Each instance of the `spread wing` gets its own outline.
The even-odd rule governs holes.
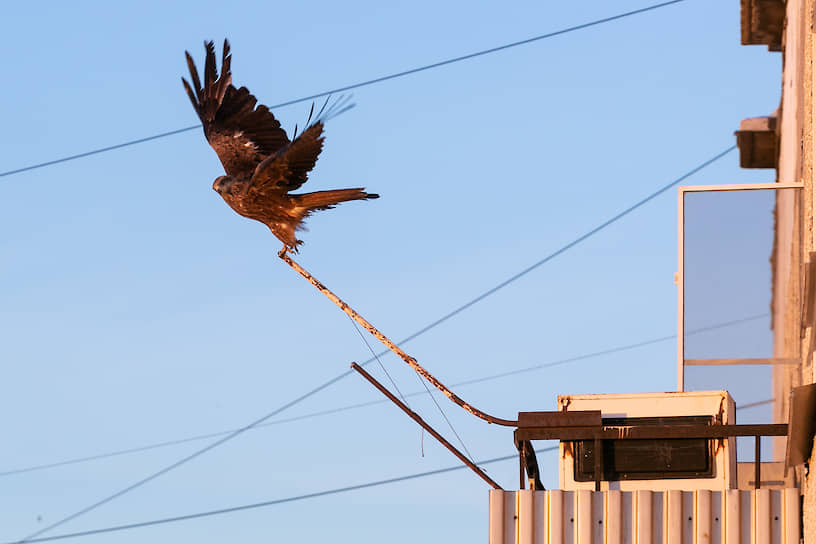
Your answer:
[[[308,174],[314,167],[323,145],[323,123],[319,121],[309,127],[292,142],[277,153],[267,158],[257,166],[249,186],[248,193],[261,197],[275,193],[279,194],[298,189],[307,181]]]
[[[214,45],[212,41],[205,43],[206,54],[204,72],[204,85],[201,85],[197,69],[190,54],[185,52],[192,82],[192,86],[182,77],[182,81],[193,106],[202,122],[206,138],[217,154],[227,174],[239,180],[248,180],[259,164],[271,155],[275,155],[291,142],[279,122],[265,105],[257,105],[257,100],[246,87],[236,88],[232,85],[232,78],[230,69],[231,59],[229,44],[226,39],[224,43],[220,77],[217,72]]]

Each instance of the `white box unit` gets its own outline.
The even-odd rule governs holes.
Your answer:
[[[737,488],[736,440],[732,437],[723,439],[672,439],[660,441],[634,440],[605,440],[603,448],[603,461],[616,474],[601,481],[601,490],[635,491],[640,490],[712,490],[723,491]],[[558,408],[562,411],[599,410],[605,424],[620,426],[643,424],[735,424],[735,403],[727,391],[581,395],[562,395],[558,397]],[[595,490],[595,485],[591,470],[593,445],[591,441],[561,442],[559,449],[559,481],[561,490]]]

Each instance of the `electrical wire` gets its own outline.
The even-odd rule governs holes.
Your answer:
[[[157,525],[203,518],[298,501],[385,485],[450,472],[467,468],[464,464],[403,476],[306,494],[279,499],[183,515],[89,530],[31,539],[27,542],[42,542],[87,536],[134,529]],[[518,458],[518,453],[505,456],[479,461],[477,465],[484,465]],[[771,403],[775,399],[768,399],[739,406],[737,410],[750,408]],[[534,450],[538,454],[558,450],[558,445]],[[8,542],[2,544],[20,544]]]
[[[674,180],[648,195],[604,222],[519,272],[400,341],[398,345],[403,345],[447,321],[562,254],[604,229],[678,184],[736,149],[736,145],[732,145]],[[25,542],[97,508],[169,472],[232,439],[332,385],[353,373],[353,370],[347,370],[249,424],[128,486],[73,513],[23,538],[19,542]],[[368,364],[376,359],[369,359],[360,365]],[[381,354],[389,353],[386,349]]]
[[[327,381],[315,388],[244,427],[236,430],[224,437],[200,449],[132,484],[96,502],[29,535],[18,541],[18,544],[31,541],[31,539],[99,507],[139,487],[186,463],[239,435],[305,399],[330,386],[345,376],[341,375],[333,379]]]
[[[675,339],[677,335],[669,335],[557,360],[457,382],[449,385],[453,387],[461,387],[540,370],[555,366],[578,362],[599,356],[617,353]],[[145,451],[227,435],[239,429],[229,430],[209,433],[98,454],[0,472],[0,477],[59,467]],[[252,429],[257,429],[287,423],[304,420],[387,403],[388,399],[378,399],[371,401],[356,403],[259,424]],[[688,336],[727,327],[768,317],[768,312],[687,331]],[[773,399],[737,406],[738,410],[770,403]],[[404,397],[412,397],[425,394],[425,389],[404,394]]]
[[[598,351],[552,362],[544,363],[503,372],[460,382],[456,385],[460,386],[473,384],[556,366],[566,364],[593,357],[610,354],[678,338],[676,334],[674,334],[617,347]],[[759,314],[687,331],[685,336],[690,336],[743,323],[768,317],[771,314],[767,313]]]
[[[744,409],[748,409],[765,405],[773,403],[777,399],[773,398],[772,399],[768,399],[745,404],[737,406],[736,410]]]
[[[404,404],[410,408],[410,407],[404,395],[380,359],[378,355],[374,350],[360,329],[358,325],[350,315],[348,315],[349,320],[373,358],[377,361],[380,367],[398,394]]]
[[[468,468],[465,464],[452,466],[424,472],[349,486],[284,498],[196,513],[108,527],[38,538],[33,538],[27,541],[34,543],[101,534],[189,520],[231,513],[309,499],[395,483],[436,475]],[[518,454],[504,456],[480,461],[479,464],[489,464],[518,458]],[[536,449],[536,453],[543,453],[557,450],[558,446]],[[17,542],[6,542],[5,544],[20,544]]]
[[[459,433],[456,430],[427,384],[417,371],[416,375],[422,385],[423,385],[426,392],[437,408],[442,417],[445,421],[450,429],[456,437],[463,449],[467,457],[472,463],[476,464],[475,459],[465,444]]]
[[[319,93],[290,100],[269,106],[270,110],[323,97],[329,95],[348,91],[429,70],[523,45],[625,18],[679,3],[686,0],[671,0],[638,9],[599,19],[518,41],[406,70],[348,85],[332,89]],[[27,166],[0,173],[0,177],[5,177],[102,153],[115,150],[198,129],[202,126],[199,124],[182,128],[85,152]]]
[[[273,500],[177,516],[83,531],[30,539],[28,542],[42,542],[73,538],[134,529],[157,525],[203,518],[298,501],[385,485],[465,469],[465,465],[456,465],[449,467],[398,477],[338,488]],[[504,456],[480,461],[476,464],[484,465],[518,458],[518,454]],[[773,402],[773,398],[737,407],[737,410],[749,408]],[[558,445],[534,450],[538,454],[558,450]],[[18,544],[7,541],[5,544]]]

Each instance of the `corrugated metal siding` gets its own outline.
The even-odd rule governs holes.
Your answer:
[[[780,490],[761,489],[754,491],[731,490],[723,492],[702,490],[696,491],[560,491],[490,491],[489,544],[693,544],[799,544],[799,490],[791,488]]]

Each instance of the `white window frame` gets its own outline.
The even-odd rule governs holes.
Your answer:
[[[685,212],[684,201],[686,193],[736,191],[803,189],[804,183],[756,183],[754,184],[711,185],[695,186],[684,186],[678,188],[678,270],[677,274],[678,296],[677,371],[678,391],[684,391],[684,371],[686,365],[762,364],[799,364],[799,359],[768,358],[764,359],[700,359],[686,360],[684,352],[684,299],[685,287],[684,283],[685,237]]]

